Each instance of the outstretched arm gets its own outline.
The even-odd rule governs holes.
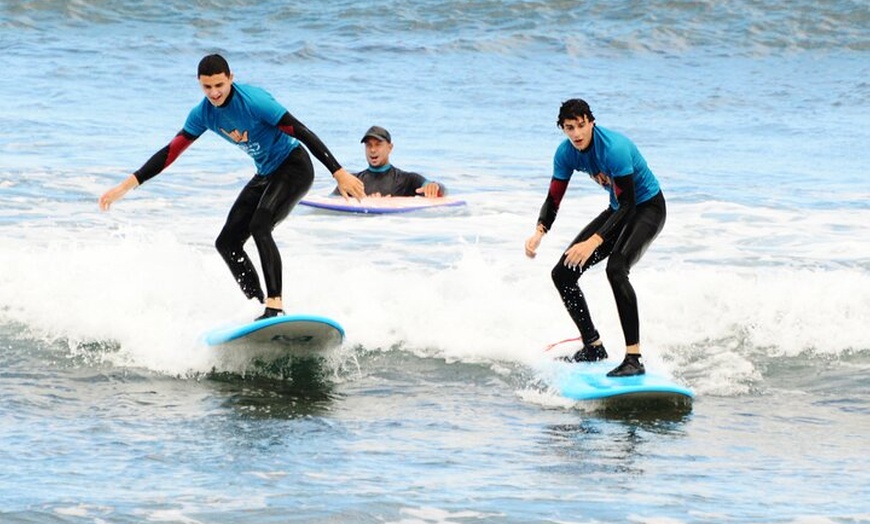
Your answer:
[[[99,198],[99,208],[104,211],[109,209],[112,203],[122,198],[129,190],[134,188],[160,173],[167,167],[196,140],[196,136],[181,130],[170,143],[152,156],[142,167],[119,184],[106,192]]]
[[[535,233],[525,242],[525,253],[527,257],[532,258],[536,257],[536,252],[544,236],[549,230],[554,222],[560,206],[561,201],[566,191],[568,184],[568,180],[562,180],[554,177],[551,181],[547,196],[541,208],[536,226]]]
[[[287,111],[278,122],[278,127],[284,132],[300,140],[315,157],[330,171],[337,182],[339,191],[345,198],[351,196],[359,200],[365,196],[364,185],[361,181],[342,167],[322,141],[309,129]]]
[[[99,206],[102,211],[107,211],[114,202],[121,199],[128,191],[139,186],[139,183],[135,175],[131,175],[119,184],[105,192],[99,199]]]
[[[538,220],[538,224],[543,225],[545,231],[549,231],[556,218],[562,200],[566,192],[569,180],[556,179],[555,177],[551,179],[549,190],[544,202],[541,207]]]

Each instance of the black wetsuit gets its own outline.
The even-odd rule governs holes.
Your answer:
[[[408,197],[420,195],[415,191],[429,182],[425,177],[417,173],[404,171],[388,164],[379,168],[370,167],[355,174],[364,184],[366,195],[380,194],[382,196],[395,196]],[[439,187],[439,196],[443,196],[447,193],[443,184],[437,183]],[[337,188],[333,191],[334,195],[340,194]]]

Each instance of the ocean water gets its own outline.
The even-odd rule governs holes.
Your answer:
[[[608,2],[531,1],[223,1],[0,0],[0,129],[0,523],[513,522],[870,522],[870,335],[870,186],[864,172],[870,160],[870,5],[860,1]],[[373,123],[394,134],[393,164],[441,180],[467,207],[412,216],[341,216],[299,207],[275,232],[283,255],[286,310],[334,317],[347,329],[347,343],[320,362],[297,362],[282,375],[223,369],[201,335],[216,325],[253,318],[260,310],[243,299],[212,246],[232,200],[254,170],[249,159],[214,135],[204,135],[165,172],[102,213],[96,199],[167,143],[202,96],[195,78],[196,63],[211,51],[226,55],[238,81],[263,86],[319,135],[348,170],[365,167],[359,137]],[[641,335],[647,366],[691,387],[697,395],[691,410],[608,410],[558,397],[546,378],[546,344],[577,335],[549,279],[549,270],[577,231],[606,205],[606,195],[577,176],[535,261],[522,255],[548,186],[553,151],[563,137],[555,124],[559,103],[572,96],[589,100],[598,123],[631,136],[662,183],[670,209],[666,228],[631,275],[641,303]],[[584,275],[584,288],[614,363],[622,357],[622,336],[603,267]],[[330,175],[317,164],[316,195],[332,189]]]

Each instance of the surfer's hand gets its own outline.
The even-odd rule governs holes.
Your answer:
[[[441,196],[441,189],[440,185],[434,182],[428,182],[423,186],[415,190],[417,194],[422,194],[426,198],[436,198]]]
[[[535,258],[537,249],[539,247],[544,234],[543,230],[537,229],[535,233],[525,241],[525,253],[527,257],[531,258]]]
[[[110,208],[111,204],[120,199],[131,189],[138,187],[139,183],[135,176],[132,175],[116,186],[105,192],[99,199],[99,206],[102,211],[106,211]]]
[[[336,179],[339,191],[346,200],[349,196],[354,198],[358,201],[365,197],[364,186],[363,182],[358,178],[351,174],[346,169],[342,168],[332,174],[335,179]]]
[[[537,249],[539,246],[543,237],[547,232],[547,230],[543,224],[539,224],[536,226],[535,233],[531,237],[526,240],[525,247],[525,255],[530,258],[535,258]]]
[[[603,243],[603,239],[598,234],[593,234],[590,238],[573,245],[565,253],[566,255],[564,265],[570,268],[583,267],[588,260],[599,246]]]

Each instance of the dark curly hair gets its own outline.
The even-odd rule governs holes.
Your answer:
[[[594,117],[590,108],[587,102],[578,98],[570,99],[562,103],[559,113],[557,122],[557,126],[562,128],[565,120],[574,119],[582,119],[584,115],[589,122],[594,122]]]

